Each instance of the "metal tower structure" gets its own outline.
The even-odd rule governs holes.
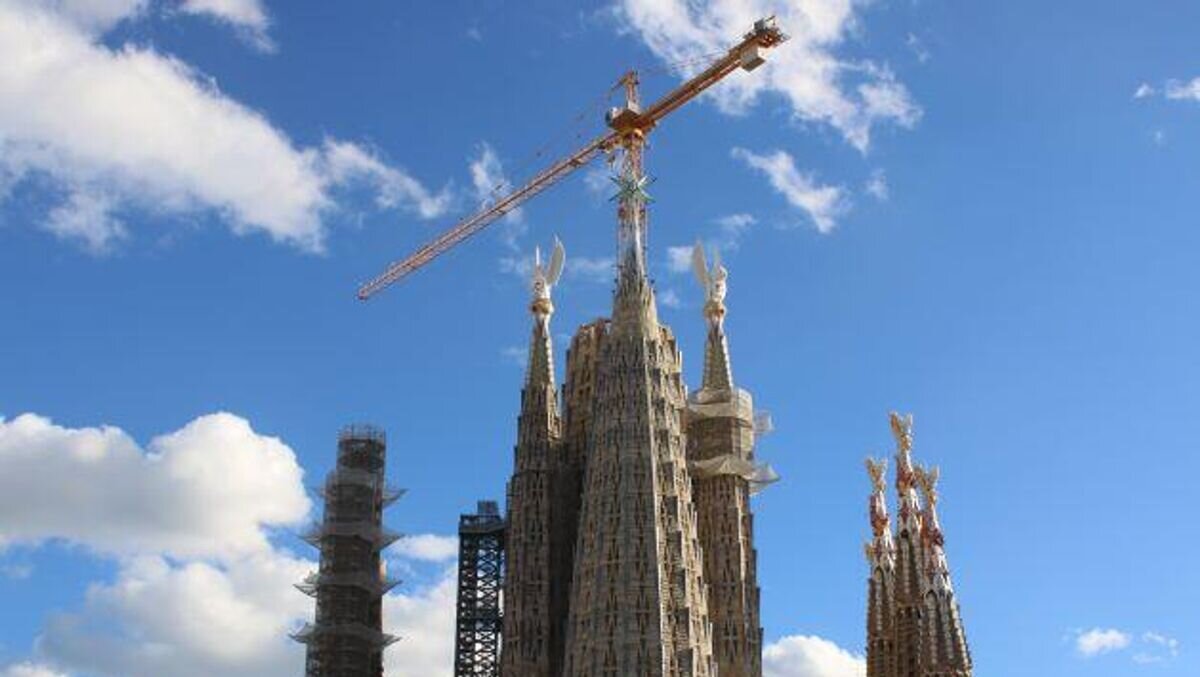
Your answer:
[[[505,548],[505,524],[494,501],[478,501],[477,513],[461,515],[459,525],[459,573],[456,610],[455,677],[497,677],[500,673],[500,639],[502,623],[501,602]]]
[[[402,492],[385,485],[386,437],[382,431],[369,426],[350,426],[339,433],[337,465],[327,478],[321,490],[325,505],[323,521],[304,534],[304,539],[320,549],[320,568],[295,587],[316,599],[315,622],[307,624],[291,637],[307,646],[306,677],[383,677],[382,651],[397,638],[382,632],[382,596],[400,582],[386,577],[380,551],[400,537],[382,526],[382,511],[401,496]]]

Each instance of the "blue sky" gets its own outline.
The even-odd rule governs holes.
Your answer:
[[[522,179],[602,125],[595,105],[625,68],[640,67],[648,99],[679,81],[662,63],[730,42],[756,13],[777,11],[794,37],[761,72],[743,74],[672,116],[655,132],[646,164],[655,181],[649,249],[663,317],[681,339],[687,381],[697,383],[702,347],[701,293],[670,252],[701,239],[721,247],[730,273],[728,326],[735,378],[777,422],[758,450],[785,478],[755,501],[766,639],[797,638],[771,667],[775,677],[854,675],[863,640],[867,480],[861,458],[891,452],[887,411],[914,412],[917,459],[942,466],[942,523],[979,675],[1195,675],[1200,593],[1187,565],[1199,555],[1192,501],[1200,454],[1191,422],[1200,404],[1199,231],[1194,220],[1200,141],[1200,7],[1193,3],[726,1],[623,0],[586,2],[294,3],[248,0],[0,0],[0,416],[0,675],[296,674],[302,655],[278,637],[307,614],[311,602],[282,584],[307,572],[313,554],[291,534],[314,512],[301,491],[329,470],[340,425],[369,420],[389,431],[391,479],[411,491],[389,516],[394,527],[421,537],[389,554],[408,581],[389,602],[389,620],[410,638],[390,650],[389,675],[445,674],[451,535],[459,512],[502,492],[510,467],[528,318],[523,266],[535,246],[563,238],[568,272],[555,293],[558,360],[573,328],[608,311],[614,215],[602,171],[584,171],[367,305],[354,300],[356,285],[470,211],[489,181]]]

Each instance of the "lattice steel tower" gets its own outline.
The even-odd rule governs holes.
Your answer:
[[[382,651],[397,638],[382,632],[382,596],[399,582],[386,577],[380,551],[400,537],[382,526],[382,510],[401,496],[401,491],[387,487],[384,478],[386,439],[383,431],[367,426],[352,426],[342,430],[339,436],[337,466],[328,476],[321,492],[325,505],[323,521],[305,533],[304,539],[320,549],[320,568],[296,587],[316,599],[315,622],[306,625],[292,637],[307,646],[306,677],[383,677]]]
[[[476,514],[465,514],[460,517],[459,530],[459,575],[456,611],[457,609],[454,677],[497,677],[500,673],[500,640],[502,619],[500,594],[502,590],[505,548],[505,524],[494,501],[479,501]]]

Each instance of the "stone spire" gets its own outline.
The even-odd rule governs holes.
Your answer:
[[[897,444],[896,459],[896,485],[899,503],[897,534],[895,586],[895,657],[898,675],[918,675],[922,665],[921,658],[922,597],[924,573],[924,554],[921,531],[921,508],[917,491],[915,471],[911,456],[912,446],[912,415],[901,417],[894,412],[890,414],[891,428]]]
[[[671,332],[658,324],[652,289],[646,276],[644,249],[646,182],[641,170],[640,153],[626,152],[620,179],[618,273],[610,331],[601,343],[597,364],[568,627],[566,677],[636,676],[641,677],[712,677],[715,672],[706,590],[682,426],[685,402],[680,353]]]
[[[549,320],[554,310],[550,294],[562,271],[564,255],[561,243],[557,243],[548,266],[543,266],[539,252],[535,257],[530,308],[533,320],[527,371],[518,424],[518,439],[514,455],[514,470],[508,489],[507,573],[504,584],[504,614],[501,674],[507,677],[558,677],[551,670],[551,637],[560,631],[551,613],[551,568],[555,546],[551,525],[553,496],[552,483],[554,458],[561,452],[561,423],[558,408]]]
[[[726,312],[725,299],[727,291],[728,272],[721,263],[719,250],[714,250],[712,269],[708,267],[702,244],[697,242],[692,255],[693,271],[700,285],[704,289],[706,300],[703,312],[708,325],[702,389],[716,392],[732,390],[733,382],[726,335],[724,331],[724,320]]]
[[[715,256],[711,272],[699,243],[693,253],[694,271],[706,294],[704,313],[708,327],[702,386],[689,397],[687,439],[705,577],[709,587],[709,609],[712,620],[714,653],[720,677],[761,677],[762,630],[760,624],[760,592],[757,583],[757,554],[753,544],[753,516],[749,501],[757,475],[753,453],[755,438],[754,411],[750,394],[734,387],[724,326],[726,270]]]
[[[971,659],[944,549],[944,539],[937,512],[939,470],[935,467],[927,471],[920,468],[916,469],[916,479],[926,504],[923,516],[923,542],[925,553],[923,636],[922,656],[926,674],[942,677],[968,677],[972,674]]]
[[[865,553],[870,569],[868,584],[867,644],[867,677],[893,677],[895,673],[894,630],[895,550],[885,492],[887,462],[883,459],[878,460],[868,459],[866,465],[873,487],[869,502],[869,513],[873,536],[873,540],[865,545]]]

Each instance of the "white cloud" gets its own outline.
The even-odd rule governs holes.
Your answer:
[[[734,157],[742,160],[749,166],[765,174],[773,188],[791,204],[807,213],[820,233],[830,233],[836,226],[836,220],[847,208],[844,189],[838,186],[818,185],[812,175],[798,171],[791,155],[780,149],[763,156],[741,148],[734,148],[732,152]]]
[[[865,661],[863,657],[843,649],[831,641],[815,636],[796,635],[785,637],[765,647],[763,659],[764,677],[864,677],[866,673]]]
[[[401,641],[391,647],[385,654],[385,669],[388,677],[451,677],[453,670],[454,633],[455,625],[456,568],[449,568],[438,583],[408,595],[389,595],[384,601],[384,613],[385,631],[401,637]]]
[[[517,252],[516,254],[509,256],[502,256],[499,260],[499,270],[504,273],[514,275],[524,282],[530,281],[533,268],[533,259],[532,255]]]
[[[595,283],[601,283],[612,282],[615,277],[615,263],[613,257],[598,257],[568,256],[564,266],[565,274],[569,277]]]
[[[134,19],[143,14],[150,4],[150,0],[57,0],[54,5],[64,19],[86,31],[100,33],[106,31],[122,21]],[[33,0],[8,0],[12,2],[25,2],[33,5]],[[44,5],[52,3],[40,3]]]
[[[741,238],[750,227],[757,223],[757,218],[750,214],[744,213],[736,213],[717,218],[716,223],[719,229],[719,235],[709,244],[725,251],[731,251],[739,249]]]
[[[601,165],[594,166],[585,172],[583,182],[589,194],[596,198],[607,197],[613,190],[613,184],[611,178],[611,172],[606,166]]]
[[[9,666],[0,673],[0,677],[68,677],[66,673],[62,673],[45,666],[28,662],[21,663]]]
[[[329,140],[323,147],[299,147],[261,114],[224,95],[212,80],[182,61],[148,47],[128,45],[112,48],[100,42],[98,31],[145,8],[142,2],[75,1],[53,6],[22,0],[0,0],[0,164],[10,183],[30,174],[50,177],[67,192],[106,196],[110,203],[170,215],[200,212],[218,215],[237,234],[259,233],[306,250],[321,251],[327,234],[324,218],[337,209],[336,191],[352,180],[391,197],[390,204],[426,217],[444,212],[446,204],[399,170],[359,165],[359,171],[342,171],[352,145]],[[96,240],[95,230],[79,233],[85,242]]]
[[[1156,89],[1148,83],[1142,82],[1135,91],[1133,97],[1135,99],[1141,99],[1153,96],[1157,93]]]
[[[291,585],[316,568],[316,563],[277,550],[220,565],[198,562],[175,564],[158,557],[141,557],[123,563],[114,583],[91,586],[81,609],[53,616],[38,641],[39,653],[52,664],[107,677],[285,677],[302,673],[304,647],[288,638],[288,633],[313,616],[313,601]],[[453,646],[455,575],[452,566],[431,586],[390,594],[384,598],[384,630],[402,638],[385,653],[386,668],[391,677],[450,677]]]
[[[716,223],[724,230],[739,232],[758,222],[757,219],[752,215],[745,213],[736,213],[717,218]]]
[[[165,553],[181,557],[234,557],[265,550],[270,529],[301,523],[310,507],[294,452],[279,439],[257,434],[244,419],[225,413],[199,417],[178,431],[155,438],[144,450],[124,432],[115,427],[65,428],[37,415],[25,414],[10,421],[0,420],[0,542],[37,544],[50,539],[61,539],[109,554]]]
[[[1162,647],[1166,649],[1173,655],[1177,655],[1179,650],[1179,641],[1174,638],[1168,637],[1159,633],[1151,631],[1147,631],[1141,636],[1144,642]]]
[[[226,413],[198,418],[177,432],[154,439],[144,451],[126,434],[112,426],[72,429],[56,426],[40,416],[24,415],[0,425],[0,541],[34,542],[53,537],[86,545],[101,553],[113,553],[118,568],[113,580],[92,583],[79,607],[50,615],[35,645],[35,660],[0,668],[0,677],[67,677],[61,670],[105,677],[284,677],[301,673],[305,649],[287,636],[313,615],[313,601],[292,587],[318,565],[272,545],[261,532],[264,526],[298,521],[309,509],[293,454],[281,441],[257,435],[244,420]],[[446,567],[432,585],[400,589],[384,598],[385,630],[403,638],[386,655],[389,676],[449,677],[451,673],[455,580],[453,565]],[[446,554],[447,537],[420,537],[411,556],[450,563],[454,557]]]
[[[905,39],[906,46],[912,51],[914,55],[920,63],[927,63],[931,57],[931,53],[918,36],[910,32]]]
[[[221,565],[192,561],[176,564],[158,556],[142,556],[123,562],[113,584],[92,584],[81,609],[52,616],[38,641],[38,650],[57,665],[98,675],[140,677],[198,677],[217,674],[235,677],[299,674],[303,661],[303,648],[291,641],[286,634],[303,618],[311,615],[312,601],[291,586],[315,567],[312,563],[272,550]]]
[[[687,274],[692,268],[692,259],[694,246],[688,245],[682,245],[680,246],[671,246],[667,248],[667,265],[670,272],[678,274]]]
[[[787,100],[797,121],[826,123],[839,131],[848,142],[864,152],[869,147],[872,131],[880,123],[912,128],[922,115],[907,89],[888,68],[866,61],[848,61],[837,53],[849,35],[863,26],[859,10],[867,4],[849,0],[811,0],[800,2],[781,0],[618,0],[616,12],[622,28],[638,36],[659,58],[670,63],[685,62],[695,63],[703,56],[723,51],[758,19],[774,14],[792,40],[773,50],[764,66],[752,73],[737,73],[713,89],[716,102],[723,111],[735,114],[745,112],[766,93],[775,93]]]
[[[1180,642],[1176,639],[1150,630],[1140,635],[1143,648],[1132,656],[1133,661],[1141,664],[1162,663],[1168,660],[1178,657],[1180,649]]]
[[[513,186],[505,174],[502,163],[492,146],[485,142],[481,142],[478,148],[478,156],[470,162],[469,169],[476,198],[484,205],[491,205],[500,197],[506,194]],[[503,218],[510,223],[520,223],[523,219],[522,210],[518,208],[507,213]],[[519,237],[524,231],[516,233]]]
[[[484,141],[478,145],[478,154],[468,165],[475,196],[482,208],[490,205],[511,190],[512,185],[504,171],[502,163],[492,146]],[[532,269],[532,257],[524,253],[520,240],[528,233],[528,225],[524,219],[523,211],[519,207],[509,212],[503,217],[500,238],[510,254],[501,257],[500,264],[502,272],[512,273],[524,280],[528,279]]]
[[[361,182],[373,187],[376,192],[375,201],[378,207],[386,209],[406,209],[425,219],[435,218],[447,212],[452,202],[452,195],[448,188],[434,193],[406,173],[385,163],[377,154],[357,144],[327,138],[322,147],[322,171],[336,186]]]
[[[396,543],[391,549],[394,554],[402,557],[431,562],[444,562],[455,559],[458,553],[458,537],[432,534],[420,534],[405,537]]]
[[[528,362],[528,349],[520,346],[508,346],[501,349],[500,353],[504,360],[523,368],[527,366]]]
[[[1174,80],[1169,81],[1164,88],[1164,94],[1167,99],[1176,100],[1187,100],[1200,101],[1200,76],[1189,81],[1185,82]]]
[[[114,207],[113,201],[108,195],[84,189],[74,190],[65,202],[53,208],[47,216],[44,228],[61,239],[78,241],[89,251],[95,254],[109,253],[115,243],[128,237],[128,232],[123,223],[112,215]]]
[[[1131,635],[1116,629],[1107,629],[1095,628],[1084,632],[1080,632],[1075,639],[1076,650],[1084,657],[1091,657],[1128,648],[1132,640]]]
[[[0,575],[13,580],[25,580],[30,578],[34,571],[33,565],[26,563],[13,563],[11,564],[0,565]]]
[[[887,180],[886,173],[882,170],[874,170],[865,185],[865,192],[880,201],[885,201],[889,199],[890,195],[890,189]]]
[[[677,309],[683,305],[677,292],[673,289],[668,288],[658,295],[658,300],[661,305],[668,308]]]
[[[210,16],[239,30],[252,45],[264,51],[273,51],[275,47],[267,32],[270,25],[270,18],[260,0],[184,0],[179,10],[190,14]]]

